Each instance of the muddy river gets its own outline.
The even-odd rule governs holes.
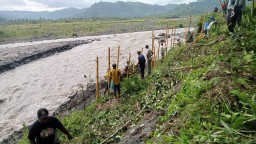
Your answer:
[[[121,49],[120,52],[120,68],[123,68],[130,52],[132,55],[132,59],[137,60],[136,52],[148,44],[151,48],[151,32],[137,32],[135,33],[129,33],[112,35],[108,35],[89,37],[84,37],[73,39],[67,39],[72,40],[94,38],[99,38],[101,41],[95,41],[91,43],[79,46],[67,51],[45,58],[37,60],[0,74],[0,142],[9,136],[14,131],[21,129],[23,123],[28,125],[37,119],[36,114],[37,110],[42,107],[48,108],[51,113],[63,103],[68,100],[71,94],[79,89],[78,85],[81,84],[85,85],[89,81],[82,76],[84,75],[91,76],[92,79],[95,79],[96,64],[95,60],[98,55],[100,68],[99,70],[100,78],[102,78],[106,71],[107,67],[108,46],[111,48],[111,63],[115,63],[117,58],[117,46],[119,45]],[[66,41],[64,40],[48,40],[50,41],[45,41],[25,43],[20,43],[0,45],[0,48],[31,45],[41,43],[49,43],[59,41]],[[165,31],[155,31],[156,35]],[[176,32],[180,33],[185,29],[180,29]],[[144,48],[144,54],[146,52]]]

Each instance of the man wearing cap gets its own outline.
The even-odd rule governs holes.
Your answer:
[[[31,144],[59,144],[59,142],[56,142],[55,136],[56,134],[56,128],[60,130],[62,132],[67,135],[69,140],[73,139],[72,138],[72,137],[66,129],[62,124],[57,118],[48,116],[49,113],[47,109],[43,108],[42,108],[37,111],[38,120],[35,122],[34,122],[29,131],[28,139],[29,139]]]
[[[150,50],[148,45],[146,45],[145,48],[148,49],[147,53],[146,57],[147,55],[147,59],[148,71],[148,75],[152,74],[151,73],[151,65],[153,53],[152,50]]]

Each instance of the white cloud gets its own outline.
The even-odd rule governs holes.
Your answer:
[[[123,1],[128,2],[126,1],[135,2],[141,2],[150,4],[154,4],[163,5],[175,3],[176,4],[183,3],[187,3],[192,2],[197,0],[146,0],[148,1],[142,0],[0,0],[0,10],[19,10],[38,11],[46,11],[44,10],[51,11],[61,9],[69,7],[84,8],[86,8],[97,2],[103,1],[106,2],[112,2]]]

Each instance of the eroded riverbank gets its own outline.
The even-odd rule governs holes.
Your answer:
[[[37,60],[0,74],[0,98],[2,101],[0,105],[0,135],[1,133],[0,142],[14,132],[22,128],[22,124],[25,123],[29,126],[36,118],[36,110],[42,107],[48,108],[51,114],[62,104],[68,101],[70,96],[79,89],[81,84],[84,85],[89,81],[82,76],[85,75],[90,76],[94,81],[95,77],[95,60],[96,56],[99,56],[100,66],[100,77],[101,79],[106,72],[107,66],[107,55],[108,47],[111,47],[111,63],[115,63],[117,58],[117,46],[121,46],[120,57],[120,68],[123,68],[125,62],[128,58],[130,52],[133,60],[137,61],[137,57],[136,52],[148,44],[151,48],[151,32],[142,32],[100,36],[79,38],[80,40],[84,40],[94,38],[100,39],[102,41],[94,41],[94,42],[79,46],[67,51],[53,55],[49,57]],[[166,31],[155,31],[156,35]],[[176,32],[181,33],[185,29],[181,29]],[[62,40],[56,40],[59,42]]]

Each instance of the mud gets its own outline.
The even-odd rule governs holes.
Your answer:
[[[145,114],[144,118],[139,122],[137,123],[135,127],[131,128],[124,134],[126,136],[122,139],[120,140],[122,141],[118,143],[120,144],[145,144],[145,140],[146,140],[151,137],[151,132],[153,132],[155,130],[156,124],[158,120],[158,116],[159,116],[157,112],[156,111],[149,113]]]

